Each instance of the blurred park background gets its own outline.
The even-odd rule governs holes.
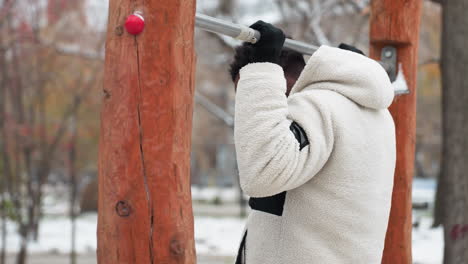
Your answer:
[[[103,97],[102,80],[108,0],[0,0],[0,263],[95,263],[97,204],[97,170],[100,104]],[[191,176],[195,226],[196,249],[201,263],[229,263],[236,253],[248,209],[238,186],[233,138],[234,88],[227,70],[238,41],[196,30],[197,64]],[[441,173],[442,145],[442,92],[440,62],[442,28],[442,7],[437,1],[424,0],[421,23],[418,72],[416,159],[413,192],[413,263],[435,264],[443,262],[444,240],[442,227],[432,227],[438,178]],[[197,12],[249,25],[259,19],[276,24],[293,38],[315,44],[337,45],[343,42],[353,45],[368,53],[369,0],[276,0],[272,1],[242,0],[197,0]]]

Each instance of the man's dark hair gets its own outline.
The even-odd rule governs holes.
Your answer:
[[[298,52],[290,50],[284,49],[281,52],[279,64],[283,69],[286,75],[290,75],[297,78],[306,64],[302,54]],[[239,73],[240,69],[246,65],[254,61],[253,58],[254,47],[253,44],[247,43],[243,43],[242,45],[235,48],[235,52],[234,59],[230,66],[230,70],[229,71],[233,82],[235,81],[236,77]]]

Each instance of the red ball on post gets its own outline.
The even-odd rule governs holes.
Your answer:
[[[143,31],[145,24],[144,19],[141,13],[139,12],[135,12],[135,13],[127,17],[125,24],[125,29],[126,27],[127,32],[133,35],[137,35],[141,33]]]

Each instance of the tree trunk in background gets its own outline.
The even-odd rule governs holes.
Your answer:
[[[439,218],[444,227],[445,248],[444,253],[444,264],[451,264],[468,263],[468,139],[468,84],[466,77],[468,70],[468,0],[445,0],[443,4],[443,22],[441,63],[443,92],[442,93],[443,131],[442,168],[439,181],[438,192],[437,212],[439,212]]]
[[[28,242],[27,233],[25,238],[23,235],[25,234],[21,234],[20,250],[19,251],[16,258],[16,264],[26,264],[27,252],[28,246]],[[24,231],[20,231],[23,233],[24,233]],[[26,228],[24,227],[19,227],[22,228]]]
[[[0,264],[5,264],[6,262],[6,252],[7,232],[6,226],[7,216],[7,211],[6,204],[7,202],[5,198],[5,194],[3,188],[0,192],[0,204],[1,224],[1,236],[2,246],[0,256]],[[4,184],[2,181],[0,184]],[[4,177],[3,174],[2,177]]]
[[[1,236],[2,246],[0,256],[0,264],[6,264],[6,253],[7,231],[6,227],[7,213],[7,206],[6,195],[7,189],[6,184],[6,178],[5,165],[3,160],[0,161],[1,166],[0,191],[0,215],[2,223],[1,228]],[[0,77],[0,135],[4,134],[3,133],[4,126],[5,106],[5,84],[6,74],[4,69]],[[4,51],[0,48],[0,67],[4,67],[7,63],[4,63]],[[0,151],[4,149],[4,142],[0,139]]]
[[[70,209],[71,231],[71,237],[70,264],[76,264],[77,260],[76,255],[76,221],[77,213],[76,206],[77,190],[78,186],[76,171],[76,145],[77,133],[76,114],[71,117],[70,124],[71,136],[69,148],[69,155],[68,162],[69,160],[70,190]]]

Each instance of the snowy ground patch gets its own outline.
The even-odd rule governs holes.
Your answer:
[[[195,217],[195,237],[197,254],[203,255],[226,256],[233,256],[236,254],[243,232],[245,223],[245,219],[237,218],[222,218],[200,217]]]
[[[235,256],[244,229],[245,219],[233,217],[204,217],[195,217],[195,232],[196,250],[198,255],[209,256]],[[413,259],[415,264],[442,264],[443,248],[443,233],[441,228],[431,229],[430,226],[433,219],[427,218],[423,218],[419,227],[413,230]],[[55,218],[45,218],[41,225],[40,232],[40,238],[38,242],[31,242],[30,247],[30,253],[68,253],[70,249],[70,221],[64,217],[57,217]],[[77,251],[81,254],[87,254],[95,252],[96,248],[96,234],[97,214],[87,214],[78,218],[77,225]],[[8,223],[8,234],[7,247],[8,251],[12,253],[18,251],[19,239],[15,231],[15,225]]]
[[[202,188],[192,187],[195,215],[195,238],[197,254],[201,256],[235,256],[243,233],[246,219],[237,217],[239,213],[239,208],[235,206],[239,193],[237,188]],[[415,180],[413,186],[413,200],[419,204],[428,204],[427,208],[422,210],[414,210],[413,215],[413,221],[418,224],[413,229],[412,239],[413,243],[413,264],[442,264],[443,252],[443,228],[431,228],[433,203],[436,183],[432,180]],[[67,210],[66,197],[46,197],[44,204],[47,214],[41,223],[39,241],[31,243],[29,248],[31,253],[60,253],[67,254],[70,250],[70,237],[71,225],[69,220],[66,216]],[[77,251],[81,254],[94,254],[97,245],[96,236],[97,214],[84,214],[77,219]],[[11,253],[17,252],[20,240],[16,232],[16,225],[9,221],[8,230],[7,250]],[[223,214],[213,214],[222,210]]]
[[[223,256],[234,256],[238,246],[245,223],[245,219],[229,217],[225,218],[201,217],[195,217],[195,236],[197,253],[202,255]],[[39,241],[30,243],[29,247],[30,253],[60,253],[65,254],[70,252],[70,243],[71,225],[69,219],[62,217],[47,217],[41,223],[40,230]],[[97,245],[96,238],[97,214],[87,214],[77,218],[77,252],[81,254],[87,254],[95,251]],[[7,251],[11,253],[17,252],[20,244],[20,239],[16,232],[16,225],[9,221],[7,227],[8,232],[7,245]]]
[[[435,228],[431,228],[432,222],[432,217],[426,217],[421,219],[420,224],[418,228],[413,228],[412,237],[412,242],[413,264],[441,264],[443,259],[443,249],[444,245],[443,238],[443,230],[441,227]]]
[[[62,253],[66,253],[70,252],[71,223],[69,219],[65,217],[45,217],[41,222],[39,230],[39,242],[31,241],[29,245],[29,252],[34,253],[47,253],[51,252]],[[78,217],[77,221],[77,241],[76,248],[79,253],[84,253],[95,252],[97,244],[96,239],[97,214],[89,214]],[[7,252],[17,252],[19,247],[20,239],[16,232],[17,226],[11,222],[8,222],[7,227],[8,232],[7,245]]]

